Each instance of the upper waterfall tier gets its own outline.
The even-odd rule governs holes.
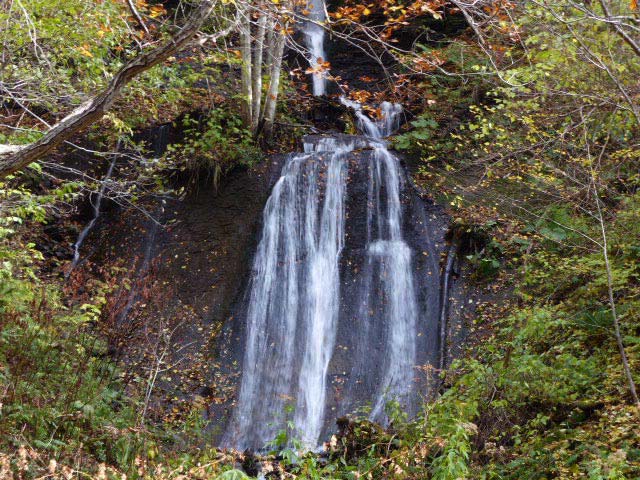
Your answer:
[[[303,145],[305,153],[310,153],[333,152],[342,150],[351,152],[355,150],[380,147],[384,144],[381,142],[362,135],[350,135],[335,134],[331,135],[308,135],[303,137]]]
[[[321,96],[326,94],[326,88],[327,78],[323,64],[327,61],[324,47],[325,31],[323,24],[326,19],[325,5],[323,0],[310,0],[308,4],[308,21],[304,22],[303,31],[305,38],[305,42],[308,52],[308,57],[311,68],[315,72],[312,73],[313,89],[314,96]]]
[[[341,95],[340,100],[342,104],[354,110],[358,121],[358,126],[363,133],[368,136],[375,139],[383,139],[393,134],[399,129],[403,110],[402,105],[388,102],[382,102],[379,107],[380,114],[380,118],[376,120],[370,118],[364,111],[362,104],[342,96]]]

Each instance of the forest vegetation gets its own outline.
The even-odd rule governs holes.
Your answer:
[[[628,480],[640,478],[640,123],[640,12],[636,0],[531,0],[399,0],[327,2],[329,17],[322,25],[335,41],[349,42],[355,54],[382,61],[386,78],[372,80],[370,72],[355,72],[371,90],[334,78],[330,58],[308,67],[297,27],[308,15],[309,4],[301,0],[0,0],[0,479],[122,479],[254,479],[259,464],[271,479],[551,479]],[[142,368],[118,353],[127,335],[119,321],[123,306],[118,296],[133,286],[125,264],[104,262],[77,267],[73,247],[99,191],[113,209],[140,211],[152,218],[151,199],[183,199],[205,182],[220,186],[232,171],[260,169],[274,155],[293,151],[303,135],[319,131],[310,112],[332,103],[347,133],[355,133],[354,113],[340,106],[335,94],[317,100],[310,94],[309,75],[321,72],[375,117],[381,100],[403,103],[408,120],[389,142],[412,166],[412,182],[444,208],[452,220],[449,239],[473,271],[473,283],[490,298],[476,310],[460,352],[436,375],[441,385],[412,419],[393,401],[386,406],[391,423],[384,428],[362,417],[343,420],[324,453],[301,451],[291,428],[282,431],[263,455],[212,446],[203,413],[211,399],[203,394],[166,408],[150,401],[163,371],[172,369],[161,350]],[[165,124],[177,131],[165,152],[155,153],[147,132]],[[155,291],[147,289],[140,303],[150,303]]]

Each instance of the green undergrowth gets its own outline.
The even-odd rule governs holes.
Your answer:
[[[444,378],[446,389],[437,402],[427,405],[418,420],[408,422],[399,408],[390,403],[388,412],[393,421],[388,431],[361,419],[343,424],[342,433],[331,441],[329,460],[291,450],[288,440],[274,446],[278,456],[266,460],[274,472],[287,471],[291,478],[433,478],[437,479],[480,478],[530,479],[551,478],[631,479],[640,476],[640,449],[637,432],[637,413],[629,402],[628,392],[612,332],[611,315],[606,302],[606,279],[599,251],[579,245],[567,247],[535,234],[513,273],[519,282],[516,294],[520,301],[503,316],[488,308],[479,313],[473,334],[478,341],[471,354],[455,361]],[[246,478],[232,468],[241,457],[189,446],[170,452],[171,436],[140,427],[137,422],[140,404],[125,392],[117,367],[110,361],[96,327],[101,304],[98,296],[95,304],[66,308],[57,284],[40,280],[40,256],[33,245],[23,244],[20,222],[33,222],[32,214],[19,221],[17,214],[3,217],[1,289],[2,334],[0,340],[2,407],[0,422],[3,455],[12,471],[36,474],[50,468],[51,459],[57,459],[59,473],[64,465],[95,477],[116,478],[126,471],[130,478],[213,478],[228,470],[223,478]],[[618,308],[628,355],[635,372],[640,362],[640,333],[635,319],[638,315],[638,225],[631,221],[640,211],[640,199],[635,194],[620,204],[616,222],[610,226],[614,275],[619,296]],[[522,238],[497,238],[508,252],[521,250]],[[73,464],[81,451],[82,465]]]
[[[27,233],[49,217],[43,204],[50,206],[51,198],[71,199],[74,191],[69,185],[41,197],[25,190],[21,198],[9,187],[11,179],[0,184],[0,190],[5,202],[13,202],[15,207],[3,208],[0,226],[0,405],[0,449],[10,449],[25,445],[55,454],[69,453],[84,448],[92,452],[97,460],[117,462],[124,460],[134,436],[126,433],[126,429],[135,423],[135,410],[120,385],[118,371],[107,355],[107,346],[95,332],[104,298],[97,294],[93,303],[70,308],[65,305],[61,284],[42,278],[43,257]]]

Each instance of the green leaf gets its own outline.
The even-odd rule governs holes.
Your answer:
[[[233,469],[235,470],[230,470],[223,473],[215,478],[215,480],[250,480],[250,478],[243,472],[239,470]]]

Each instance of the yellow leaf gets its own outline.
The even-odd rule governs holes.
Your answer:
[[[85,44],[83,45],[77,49],[81,54],[87,57],[92,58],[93,58],[93,55],[89,49],[89,45]]]
[[[166,13],[166,11],[163,6],[152,6],[150,10],[150,17],[152,18],[156,18]]]

